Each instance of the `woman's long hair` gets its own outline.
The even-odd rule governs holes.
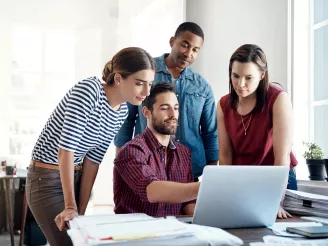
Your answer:
[[[257,65],[261,72],[265,72],[265,76],[263,78],[260,82],[256,90],[256,103],[254,111],[262,111],[266,102],[266,97],[269,86],[269,81],[267,61],[266,57],[263,51],[259,46],[252,44],[245,44],[238,48],[233,54],[230,59],[229,68],[229,80],[230,100],[229,104],[232,109],[237,110],[239,99],[237,94],[234,89],[231,78],[232,68],[232,64],[236,61],[242,63],[247,63],[251,62]]]

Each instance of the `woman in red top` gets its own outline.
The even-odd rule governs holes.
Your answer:
[[[219,152],[219,165],[289,165],[291,169],[288,184],[288,188],[297,189],[295,174],[293,168],[297,165],[297,161],[291,151],[293,135],[293,114],[291,102],[287,93],[281,89],[269,83],[268,70],[266,57],[261,48],[256,45],[247,44],[238,48],[233,54],[230,60],[229,69],[229,75],[230,93],[221,98],[217,106],[217,113],[220,151]],[[277,217],[282,218],[291,217],[283,208],[281,204]]]

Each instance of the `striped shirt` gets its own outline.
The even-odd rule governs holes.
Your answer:
[[[146,189],[149,184],[154,181],[169,181],[183,183],[189,183],[193,182],[191,156],[189,149],[183,145],[177,142],[171,140],[168,148],[160,144],[148,127],[146,130],[127,143],[120,151],[114,162],[113,178],[114,186],[114,200],[115,206],[114,211],[116,214],[133,213],[145,213],[151,216],[157,216],[159,217],[172,215],[174,216],[183,214],[183,209],[186,205],[196,203],[196,200],[183,203],[174,204],[162,203],[151,203],[148,201]]]
[[[69,91],[60,102],[51,115],[41,133],[32,152],[32,160],[58,165],[58,152],[59,148],[74,152],[74,166],[82,163],[85,156],[90,160],[96,163],[100,164],[110,144],[126,118],[128,113],[128,109],[126,103],[121,104],[120,110],[116,111],[111,108],[105,93],[104,88],[100,80],[96,77],[91,77],[77,83]]]

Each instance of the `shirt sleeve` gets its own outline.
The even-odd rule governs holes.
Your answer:
[[[186,149],[187,158],[188,162],[187,160],[187,166],[188,174],[187,183],[191,183],[194,182],[194,178],[192,174],[192,161],[191,154],[189,149]],[[188,205],[189,204],[196,204],[196,198],[195,200],[187,201],[189,202],[182,203],[181,212],[183,212],[184,207]]]
[[[59,112],[63,114],[64,120],[63,127],[62,125],[61,135],[59,143],[59,147],[66,150],[74,152],[76,151],[78,147],[84,132],[91,113],[94,109],[96,104],[97,98],[99,98],[99,86],[96,81],[88,80],[83,80],[77,84],[67,93],[62,102],[59,106]]]
[[[133,133],[135,126],[135,124],[138,112],[138,106],[133,105],[129,103],[127,103],[128,107],[128,115],[124,122],[119,131],[115,137],[114,141],[114,145],[118,147],[122,147],[123,145],[132,139]]]
[[[96,163],[100,165],[102,163],[104,156],[106,153],[109,146],[109,142],[105,144],[103,144],[101,145],[96,148],[89,151],[88,151],[86,155],[88,159],[95,163]]]
[[[201,135],[203,140],[206,158],[207,162],[213,161],[217,161],[218,159],[218,150],[219,152],[218,139],[217,123],[216,114],[216,108],[215,101],[212,89],[211,88],[209,84],[208,86],[208,92],[202,113],[200,122],[201,128]]]
[[[159,180],[157,179],[155,170],[149,165],[148,160],[148,155],[143,151],[141,147],[136,144],[130,144],[121,149],[117,157],[114,161],[114,166],[124,181],[131,189],[135,194],[140,196],[144,201],[148,201],[146,190],[147,187],[151,182]]]

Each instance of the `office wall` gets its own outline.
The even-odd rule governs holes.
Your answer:
[[[198,59],[193,66],[211,83],[217,101],[228,92],[228,70],[229,60],[233,52],[240,46],[246,43],[253,43],[259,45],[267,55],[270,75],[270,80],[278,82],[282,84],[287,90],[288,72],[288,1],[284,0],[250,0],[246,1],[242,0],[186,0],[186,21],[196,21],[203,28],[205,36],[205,42]]]

